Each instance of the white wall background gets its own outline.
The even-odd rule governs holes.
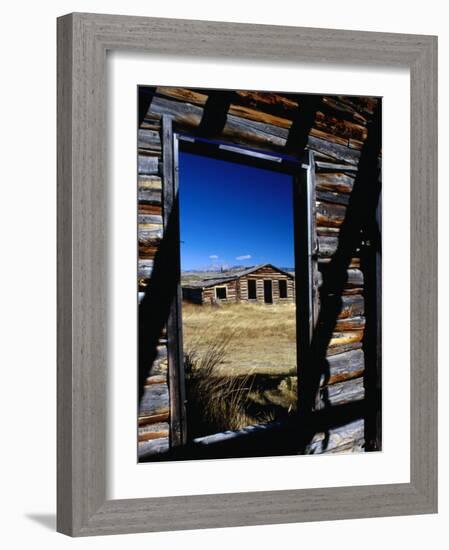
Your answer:
[[[240,548],[246,546],[269,549],[283,544],[295,547],[330,545],[336,549],[349,548],[377,549],[400,545],[409,549],[419,548],[447,538],[446,524],[449,519],[448,469],[444,467],[449,453],[446,423],[449,419],[448,398],[440,399],[440,513],[434,516],[375,519],[201,531],[134,535],[73,540],[55,533],[55,327],[55,260],[56,86],[56,16],[77,11],[321,27],[428,34],[438,34],[440,55],[440,99],[449,96],[449,37],[444,3],[437,1],[399,3],[383,0],[366,4],[357,0],[341,2],[322,0],[319,4],[282,1],[272,3],[250,0],[228,0],[221,2],[166,0],[162,2],[61,0],[60,1],[7,3],[2,10],[1,48],[0,181],[0,279],[0,359],[1,481],[0,488],[1,524],[0,539],[7,548],[39,547],[48,548],[116,548],[146,545],[156,548]],[[442,318],[448,307],[447,294],[442,284],[440,311],[443,344],[448,322]],[[442,171],[440,201],[443,209],[449,198],[449,192]],[[449,138],[446,132],[440,139],[440,158],[445,159],[449,147]],[[448,102],[440,102],[440,126],[448,122]],[[440,388],[449,387],[449,373],[444,364],[440,372]],[[448,217],[442,209],[440,228],[441,242],[448,229]],[[442,249],[440,278],[444,282],[447,266]]]

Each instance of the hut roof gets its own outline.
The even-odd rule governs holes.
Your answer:
[[[269,263],[264,264],[261,264],[240,270],[237,270],[231,273],[227,274],[218,275],[214,277],[191,282],[181,286],[184,288],[206,288],[222,284],[230,281],[239,279],[243,276],[250,274],[264,267],[270,267],[294,280],[294,275]]]

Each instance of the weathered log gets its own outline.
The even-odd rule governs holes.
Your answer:
[[[348,139],[315,127],[316,128],[311,128],[309,135],[315,137],[334,143],[342,145],[348,147],[349,145],[349,141]]]
[[[332,356],[327,359],[329,371],[328,375],[322,375],[320,382],[320,386],[329,385],[351,379],[361,377],[364,371],[364,355],[361,349],[350,351]]]
[[[180,101],[196,104],[202,106],[204,106],[208,98],[208,95],[204,93],[198,91],[185,88],[163,87],[158,87],[156,90],[156,95],[168,97],[176,99]]]
[[[138,201],[140,202],[153,204],[157,204],[161,205],[162,201],[162,194],[161,190],[144,189],[140,189],[138,193]]]
[[[357,165],[360,157],[360,150],[352,149],[345,145],[341,145],[330,141],[309,135],[308,142],[308,147],[315,151],[319,151],[341,162],[346,162],[352,165]]]
[[[349,203],[350,197],[348,194],[332,192],[328,191],[316,191],[316,199],[321,202],[325,202],[339,204],[347,206]]]
[[[203,115],[204,109],[198,106],[188,103],[174,101],[160,97],[154,96],[152,100],[150,108],[153,113],[170,115],[175,123],[180,126],[189,127],[197,127],[200,123]]]
[[[161,141],[159,132],[153,130],[149,130],[139,129],[138,132],[138,149],[157,151],[161,151]]]
[[[147,215],[154,215],[162,217],[162,206],[159,204],[144,203],[140,202],[138,205],[138,214]]]
[[[338,332],[334,332],[328,346],[329,348],[339,346],[355,343],[361,342],[363,338],[363,331],[358,330],[356,331]]]
[[[152,271],[153,269],[154,261],[149,259],[139,259],[138,262],[138,277],[140,278],[147,279],[151,278]]]
[[[364,419],[359,419],[344,425],[330,429],[326,432],[319,432],[315,434],[310,443],[305,450],[305,454],[317,454],[337,452],[359,452],[363,451],[364,443]]]
[[[296,115],[298,108],[298,102],[293,99],[293,98],[278,94],[273,93],[246,91],[236,91],[236,94],[242,104],[258,110],[261,110],[278,116],[290,118]]]
[[[352,343],[339,346],[335,346],[327,349],[326,352],[326,356],[327,358],[343,353],[350,351],[357,350],[362,348],[362,343],[360,342],[354,342]]]
[[[139,214],[138,217],[138,221],[139,225],[154,224],[161,224],[161,226],[163,222],[162,218],[162,215],[153,215]]]
[[[327,112],[331,112],[333,111],[348,118],[359,124],[366,125],[368,121],[366,117],[361,114],[354,106],[349,105],[342,100],[341,96],[337,98],[336,96],[323,96],[323,108],[327,108]]]
[[[161,414],[167,412],[169,407],[169,395],[167,383],[161,383],[145,386],[144,388],[144,392],[140,402],[139,411],[139,415],[150,415]]]
[[[142,175],[154,175],[159,173],[160,161],[159,157],[151,156],[147,156],[140,154],[138,156],[138,173]]]
[[[316,201],[316,221],[317,225],[320,225],[333,227],[337,227],[341,226],[344,221],[346,214],[346,207],[342,205],[338,204],[334,204],[326,202],[320,202]]]
[[[316,173],[316,187],[317,191],[328,192],[333,192],[344,193],[348,194],[352,191],[354,183],[354,178],[346,174],[337,172],[331,172],[327,173]]]
[[[138,184],[139,190],[157,190],[162,191],[162,180],[160,176],[152,175],[147,175],[139,174],[138,179]]]
[[[343,295],[347,295],[348,296],[350,295],[363,294],[363,288],[359,287],[356,287],[352,288],[344,288],[343,291]]]
[[[320,174],[320,172],[326,172],[333,171],[331,172],[352,173],[357,172],[358,168],[356,165],[346,164],[341,163],[329,160],[321,161],[323,160],[317,160],[315,163],[316,168]]]
[[[320,406],[321,407],[341,405],[352,402],[363,400],[365,395],[363,377],[360,377],[326,386],[321,388],[319,392]]]
[[[315,118],[315,126],[320,129],[347,139],[356,139],[362,141],[366,139],[368,134],[366,126],[347,120],[343,118],[334,116],[329,109],[326,112],[318,111]]]
[[[138,235],[138,239],[140,244],[145,244],[151,242],[155,239],[162,239],[163,230],[162,226],[158,226],[153,229],[147,229],[139,228]]]
[[[148,425],[166,422],[169,420],[169,412],[166,412],[161,414],[155,415],[139,415],[138,419],[138,423],[139,427],[147,426]]]
[[[341,298],[342,304],[339,316],[340,319],[354,317],[359,316],[364,314],[364,300],[363,296],[359,295],[352,296],[342,296]]]
[[[169,430],[161,430],[163,431],[155,432],[151,432],[139,433],[138,435],[138,439],[139,443],[142,442],[150,441],[154,440],[158,440],[162,438],[168,438],[169,436]]]
[[[147,386],[155,384],[167,383],[167,377],[164,375],[150,375],[145,381],[145,386]]]
[[[278,151],[282,151],[287,141],[287,132],[282,128],[246,120],[228,115],[227,120],[222,132],[222,137],[234,143],[239,144],[250,145],[261,150]],[[281,132],[285,137],[280,137]]]
[[[363,330],[366,324],[365,317],[361,316],[358,316],[353,318],[339,319],[336,321],[335,330],[338,331],[346,331],[359,330]]]
[[[169,437],[162,438],[148,441],[139,442],[138,447],[138,456],[140,460],[151,457],[156,455],[161,456],[161,455],[169,452]]]
[[[223,131],[223,135],[226,135],[226,130],[227,126],[238,132],[243,136],[248,132],[259,132],[267,135],[262,137],[262,139],[266,140],[267,136],[271,136],[281,138],[274,143],[280,147],[284,147],[289,135],[289,130],[281,127],[266,123],[235,116],[235,115],[228,114],[227,118],[227,122]],[[248,136],[249,139],[256,141],[255,139]]]
[[[338,227],[316,226],[316,231],[318,236],[327,236],[338,237],[338,236],[340,232],[340,228]]]
[[[229,114],[248,119],[269,124],[283,128],[288,129],[292,126],[292,120],[273,115],[262,111],[253,109],[240,105],[235,104],[231,104],[229,110]]]

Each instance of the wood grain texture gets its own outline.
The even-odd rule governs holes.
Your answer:
[[[58,19],[58,433],[58,531],[74,536],[235,526],[430,513],[437,511],[437,271],[437,170],[437,38],[429,36],[363,32],[86,14],[71,14]],[[411,71],[411,451],[411,483],[367,486],[118,500],[106,500],[106,421],[107,327],[108,313],[105,287],[107,259],[106,247],[107,207],[105,131],[106,86],[105,71],[105,52],[112,48],[176,55],[188,53],[199,58],[206,57],[260,59],[277,61],[378,64],[409,67]],[[317,164],[319,171],[335,170],[336,163],[320,160]],[[341,105],[354,123],[363,125],[363,116],[355,119],[348,105]],[[152,160],[144,160],[149,182],[154,174]],[[352,168],[342,164],[341,173],[350,174]]]

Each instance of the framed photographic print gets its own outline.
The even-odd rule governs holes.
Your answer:
[[[436,37],[81,14],[71,14],[58,19],[58,315],[58,530],[73,536],[306,521],[435,512],[437,499],[436,392]]]

